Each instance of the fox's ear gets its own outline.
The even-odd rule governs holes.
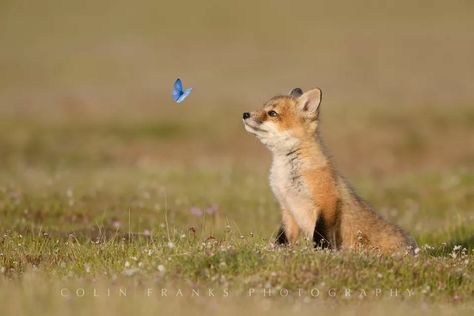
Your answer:
[[[289,95],[295,98],[299,98],[303,93],[302,89],[298,88],[295,88],[290,91]]]
[[[317,118],[319,111],[319,107],[321,102],[322,94],[321,90],[319,88],[315,88],[302,94],[298,99],[298,107],[300,111],[304,113],[306,117],[313,118]]]

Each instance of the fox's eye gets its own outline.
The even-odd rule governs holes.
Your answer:
[[[272,110],[267,113],[267,114],[272,117],[274,117],[278,116],[278,113]]]

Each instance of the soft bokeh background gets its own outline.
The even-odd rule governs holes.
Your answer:
[[[36,235],[45,232],[60,239],[73,232],[78,239],[109,231],[155,234],[165,229],[168,240],[191,228],[203,236],[222,236],[230,226],[240,234],[250,234],[271,240],[279,221],[279,212],[266,181],[271,155],[257,140],[242,129],[241,112],[257,108],[268,98],[296,87],[307,89],[317,86],[323,90],[322,135],[340,170],[380,213],[411,231],[420,243],[473,245],[474,200],[474,3],[467,1],[401,1],[382,3],[378,1],[198,1],[28,1],[0,0],[0,228],[3,232]],[[195,90],[183,104],[175,104],[171,98],[172,83],[178,77]],[[2,262],[13,275],[33,263],[21,250],[17,259]]]
[[[473,5],[468,2],[452,4],[428,1],[414,4],[410,1],[385,4],[369,1],[356,4],[308,1],[245,1],[226,3],[219,1],[177,2],[139,1],[83,1],[79,3],[59,1],[23,2],[3,0],[0,5],[0,160],[3,185],[15,183],[28,174],[41,183],[40,172],[45,178],[65,173],[64,186],[76,186],[67,177],[82,176],[84,183],[93,184],[86,174],[106,173],[106,178],[123,172],[151,174],[173,169],[181,174],[174,197],[179,199],[179,190],[191,182],[201,181],[198,174],[208,170],[228,186],[210,182],[199,187],[208,190],[228,190],[229,198],[238,199],[248,190],[245,181],[259,181],[264,199],[271,198],[263,177],[270,165],[270,153],[241,127],[241,112],[255,108],[272,95],[284,93],[297,86],[308,89],[317,85],[323,89],[323,136],[340,170],[364,191],[364,183],[373,184],[369,194],[380,194],[374,186],[416,175],[420,182],[427,176],[445,179],[448,184],[471,173],[474,162],[474,66]],[[170,97],[172,82],[180,76],[186,85],[195,88],[184,104],[174,104]],[[131,187],[139,186],[140,176],[126,181]],[[157,184],[164,189],[171,184],[160,178]],[[421,183],[415,192],[424,192],[427,188]],[[236,186],[240,173],[245,182]],[[388,202],[376,206],[394,207]],[[196,193],[194,198],[209,200]]]
[[[240,1],[235,4],[218,1],[179,2],[139,1],[83,1],[79,3],[60,1],[23,2],[3,0],[1,4],[0,99],[3,131],[1,163],[41,163],[42,155],[54,150],[56,155],[49,157],[50,162],[67,163],[73,158],[85,166],[100,155],[131,163],[146,157],[155,162],[165,162],[167,158],[183,158],[182,151],[186,149],[186,160],[192,162],[223,157],[233,161],[266,159],[269,155],[252,139],[241,131],[240,113],[245,109],[253,109],[267,98],[298,86],[305,88],[320,86],[324,92],[324,135],[341,168],[347,173],[410,171],[425,169],[443,169],[472,163],[474,146],[472,137],[474,90],[474,46],[472,14],[473,6],[468,2],[446,5],[441,2],[425,1],[415,5],[408,1],[390,5],[367,1],[356,4],[307,1]],[[171,86],[176,77],[182,77],[185,85],[194,87],[192,98],[182,105],[173,104],[170,97]],[[65,126],[67,131],[55,133]]]

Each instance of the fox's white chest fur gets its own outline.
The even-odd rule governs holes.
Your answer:
[[[307,237],[311,238],[314,232],[315,223],[317,214],[315,204],[301,175],[301,167],[294,157],[286,155],[274,155],[270,175],[270,184],[273,192],[280,204],[281,208],[289,211],[293,216],[298,225]]]

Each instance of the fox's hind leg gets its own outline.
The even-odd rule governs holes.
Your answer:
[[[292,215],[289,211],[283,209],[282,214],[282,224],[277,234],[276,239],[276,243],[281,244],[286,244],[295,242],[298,237],[299,233],[299,228]]]

